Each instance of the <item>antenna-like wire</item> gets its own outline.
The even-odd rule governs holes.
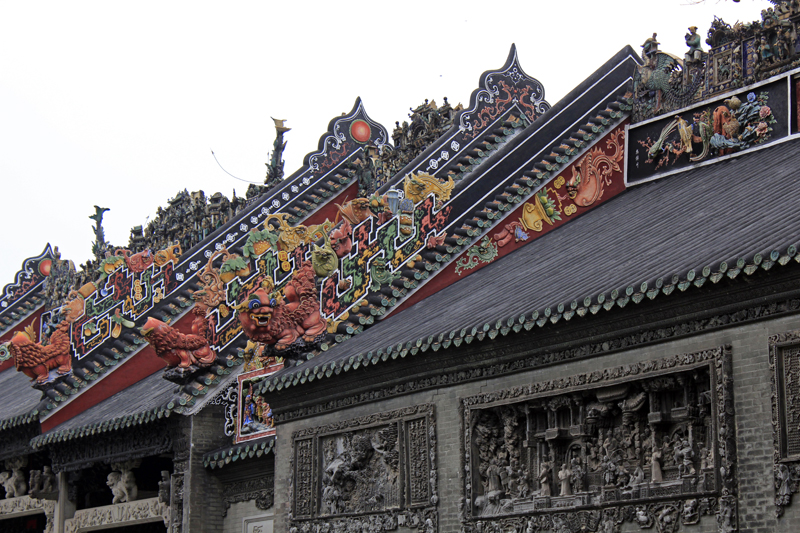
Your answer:
[[[211,151],[212,155],[220,168],[227,174],[236,179],[240,181],[252,184],[261,185],[263,185],[263,183],[250,181],[239,178],[233,175],[225,169],[222,166],[216,157],[216,156],[212,149]]]

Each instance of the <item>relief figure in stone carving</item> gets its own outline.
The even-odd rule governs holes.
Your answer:
[[[396,425],[390,425],[385,427],[354,433],[349,433],[327,438],[323,443],[324,453],[324,472],[322,478],[322,499],[320,511],[321,515],[332,515],[344,513],[377,511],[398,506],[400,494],[398,464],[399,460]]]
[[[563,463],[561,469],[558,474],[558,477],[560,481],[560,496],[567,496],[572,495],[572,491],[571,482],[572,471],[568,468],[566,463]]]
[[[663,481],[663,476],[661,466],[661,456],[662,454],[660,449],[655,447],[651,454],[651,482],[659,482]]]
[[[715,437],[714,420],[710,410],[715,400],[710,393],[710,375],[704,370],[656,376],[647,380],[615,384],[581,392],[529,398],[516,403],[475,409],[468,413],[471,433],[472,514],[482,517],[607,503],[687,494],[714,489],[713,458]],[[680,507],[671,508],[659,524],[680,515]],[[710,466],[709,470],[699,470],[702,465]]]
[[[540,496],[550,496],[551,492],[550,477],[551,471],[550,462],[543,462],[539,477],[540,489]]]

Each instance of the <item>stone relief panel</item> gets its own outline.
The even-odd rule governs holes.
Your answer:
[[[716,515],[719,531],[735,531],[737,527],[735,448],[730,352],[724,347],[629,365],[462,399],[464,438],[462,444],[465,499],[462,508],[462,531],[471,533],[552,531],[565,532],[589,531],[618,532],[625,521],[663,532],[678,531],[680,524],[696,524],[702,515]]]
[[[37,512],[43,512],[46,517],[46,524],[44,533],[52,533],[54,529],[54,515],[56,503],[54,500],[35,499],[28,496],[22,496],[18,497],[8,498],[0,500],[0,520],[8,519],[33,514]]]
[[[774,441],[774,469],[776,497],[775,501],[777,517],[783,516],[784,508],[791,503],[792,496],[800,487],[800,331],[794,331],[770,337],[770,367],[773,392],[772,397],[772,418]]]
[[[435,456],[436,439],[434,409],[430,403],[299,431],[293,435],[293,484],[291,526],[292,533],[326,532],[335,533],[376,532],[396,529],[401,526],[432,533],[438,530],[436,506],[438,501]]]
[[[152,498],[136,501],[76,511],[73,518],[65,520],[64,533],[77,533],[99,529],[109,529],[115,527],[121,527],[152,522],[162,522],[166,525],[169,524],[169,507],[157,498]]]

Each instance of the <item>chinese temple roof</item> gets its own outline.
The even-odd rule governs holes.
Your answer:
[[[410,355],[454,345],[565,320],[578,320],[603,311],[651,299],[659,299],[726,279],[738,278],[798,260],[800,216],[793,194],[775,194],[793,190],[800,158],[800,144],[795,140],[707,167],[690,170],[676,176],[632,188],[557,231],[551,232],[381,323],[362,334],[297,367],[286,368],[260,383],[260,391],[268,393],[391,359]]]
[[[60,425],[56,429],[36,437],[31,444],[35,446],[42,446],[49,443],[70,440],[151,422],[170,415],[169,403],[175,396],[174,385],[165,382],[159,373],[155,373],[79,414]]]
[[[256,383],[255,391],[264,395],[384,361],[419,354],[558,323],[706,287],[736,283],[747,275],[796,263],[800,214],[791,193],[800,156],[791,124],[786,80],[768,81],[764,70],[746,71],[738,82],[698,85],[706,74],[699,63],[670,63],[694,92],[679,101],[652,97],[650,72],[668,53],[642,59],[627,45],[553,107],[544,98],[544,87],[521,69],[514,45],[503,67],[484,72],[465,109],[448,108],[448,122],[409,148],[400,126],[393,134],[369,118],[359,98],[350,113],[335,117],[299,170],[269,186],[177,258],[137,270],[121,260],[83,300],[86,311],[71,331],[72,372],[41,392],[30,387],[27,376],[13,370],[7,353],[0,353],[0,388],[5,398],[0,431],[41,420],[43,433],[32,440],[35,447],[152,422],[175,413],[191,415],[233,384],[243,367],[246,336],[237,318],[244,294],[252,294],[268,279],[279,292],[307,264],[321,242],[327,242],[353,199],[374,200],[382,212],[352,222],[349,246],[329,272],[311,274],[323,331],[301,360]],[[178,385],[162,378],[163,363],[138,330],[152,317],[187,335],[193,330],[193,299],[199,292],[218,297],[203,319],[211,324],[206,340],[217,358]],[[26,261],[16,279],[0,296],[0,337],[39,318],[43,330],[43,283],[51,264],[64,265],[48,246],[41,255]],[[748,109],[750,123],[741,122],[748,143],[716,139],[722,145],[693,154],[684,133],[712,123],[711,96],[734,109]],[[220,467],[233,460],[271,452],[273,440],[261,438],[215,451],[204,458],[206,467]],[[324,236],[280,248],[276,242],[256,254],[250,238],[264,232],[277,239],[269,222],[279,218],[287,235],[301,227]],[[222,283],[214,259],[227,252],[244,254],[248,271]],[[428,101],[411,112],[421,129],[421,113],[443,121],[441,109]],[[411,176],[432,187],[415,198],[405,186]],[[381,176],[364,166],[372,153],[387,165]],[[389,209],[388,192],[402,193],[406,207]],[[601,183],[592,197],[578,187],[590,188],[591,178]],[[793,62],[772,70],[785,77]]]

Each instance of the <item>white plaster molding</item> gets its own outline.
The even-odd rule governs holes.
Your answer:
[[[52,533],[53,529],[53,518],[56,504],[55,500],[35,499],[27,495],[24,496],[0,500],[0,520],[19,517],[41,513],[45,514],[47,520],[45,533]]]
[[[152,498],[106,506],[80,510],[76,511],[74,518],[65,520],[65,533],[78,533],[159,521],[163,521],[165,525],[169,525],[169,506],[159,501],[157,497]]]

